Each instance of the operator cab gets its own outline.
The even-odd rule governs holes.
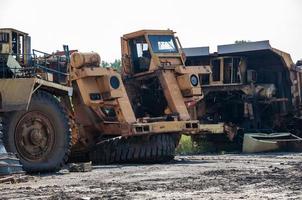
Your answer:
[[[0,54],[5,55],[13,55],[13,56],[20,64],[21,65],[26,65],[30,59],[31,47],[31,40],[30,36],[26,33],[10,28],[1,28],[0,31]]]
[[[124,35],[122,38],[122,46],[123,52],[122,52],[124,71],[129,72],[133,75],[142,73],[147,72],[151,72],[159,68],[171,67],[184,64],[183,59],[177,38],[175,38],[173,31],[169,30],[143,30]]]

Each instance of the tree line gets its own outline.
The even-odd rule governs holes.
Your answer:
[[[115,59],[114,62],[112,62],[102,61],[101,64],[102,67],[110,67],[118,71],[119,73],[121,70],[121,60],[119,59]]]

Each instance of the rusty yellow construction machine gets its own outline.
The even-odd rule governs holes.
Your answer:
[[[187,66],[185,63],[185,56],[178,38],[172,30],[142,30],[124,35],[121,39],[122,59],[122,75],[127,92],[137,117],[143,117],[143,118],[164,116],[177,118],[180,120],[198,120],[196,105],[204,100],[204,93],[200,83],[200,77],[205,76],[209,76],[212,72],[210,65],[201,65]],[[189,133],[190,135],[201,134],[211,131],[218,132],[235,132],[233,126],[223,123],[213,124],[209,123],[198,124],[197,131]]]
[[[218,139],[216,143],[224,144],[228,141],[234,141],[236,148],[241,148],[243,138],[245,133],[264,132],[264,133],[289,132],[297,134],[301,133],[301,79],[301,73],[293,63],[289,54],[270,47],[268,42],[244,44],[241,48],[243,52],[239,52],[234,45],[219,47],[220,51],[225,51],[223,55],[214,54],[202,57],[195,57],[196,49],[183,49],[179,40],[172,30],[142,30],[124,35],[121,39],[122,59],[122,75],[127,92],[137,117],[143,118],[164,116],[177,118],[181,120],[198,120],[198,131],[190,133],[192,139],[198,143],[206,138]],[[291,138],[290,134],[281,134],[281,143],[286,145],[295,140],[301,145],[301,139]],[[201,49],[200,54],[208,49]]]
[[[203,99],[203,95],[198,78],[203,74],[208,74],[211,72],[209,66],[185,66],[184,59],[179,41],[172,30],[143,30],[124,35],[121,39],[122,51],[122,75],[127,92],[130,98],[130,101],[135,111],[135,116],[144,118],[165,116],[175,118],[182,120],[191,120],[194,113],[190,112],[190,106]]]
[[[64,46],[64,53],[55,53],[49,54],[35,50],[31,51],[30,35],[12,28],[0,29],[0,86],[1,100],[0,109],[3,126],[3,141],[7,151],[16,153],[25,170],[29,172],[57,171],[68,161],[85,161],[90,160],[96,164],[119,162],[160,162],[172,159],[181,133],[190,133],[198,130],[198,122],[190,119],[186,110],[185,102],[180,98],[177,103],[171,104],[170,110],[165,108],[167,115],[154,114],[147,116],[138,114],[138,110],[134,112],[131,105],[134,98],[129,99],[120,74],[113,69],[100,67],[100,56],[96,53],[81,53],[76,51],[70,54],[68,46]],[[197,92],[187,82],[191,83],[199,88],[195,70],[204,72],[205,69],[188,70],[189,74],[183,68],[179,67],[179,73],[183,75],[174,80],[182,83],[191,98]],[[180,57],[176,57],[175,62],[183,62]],[[173,95],[183,95],[178,91],[174,91]],[[167,81],[164,73],[161,81]],[[179,112],[179,116],[175,117],[173,112]],[[179,101],[183,107],[177,107]],[[172,86],[167,82],[167,87]],[[140,110],[136,105],[135,109]]]

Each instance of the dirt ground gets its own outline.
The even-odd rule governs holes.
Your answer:
[[[62,170],[57,174],[36,175],[33,181],[9,185],[5,184],[0,185],[0,199],[48,199],[52,200],[61,199],[171,199],[302,199],[302,154],[278,153],[280,154],[242,155],[238,154],[216,155],[178,156],[172,162],[167,164],[145,165],[117,165],[95,166],[92,172],[80,173],[70,173],[66,170]]]

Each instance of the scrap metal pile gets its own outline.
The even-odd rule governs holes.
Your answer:
[[[293,63],[289,55],[271,47],[268,42],[248,43],[240,47],[232,45],[220,46],[217,53],[204,55],[204,49],[182,49],[180,42],[172,30],[143,30],[124,35],[121,40],[122,58],[121,75],[115,69],[100,67],[101,59],[97,53],[83,53],[76,51],[69,51],[68,46],[64,45],[64,51],[51,54],[35,50],[31,51],[30,35],[14,29],[0,29],[0,82],[1,104],[0,112],[3,117],[3,142],[6,149],[10,152],[16,153],[25,171],[30,172],[43,172],[58,171],[68,162],[91,162],[95,164],[124,163],[152,163],[165,162],[173,159],[181,134],[189,135],[196,141],[218,136],[223,138],[223,142],[232,141],[242,145],[244,134],[259,132],[269,133],[280,132],[290,132],[300,135],[301,113],[301,86],[302,74]]]

